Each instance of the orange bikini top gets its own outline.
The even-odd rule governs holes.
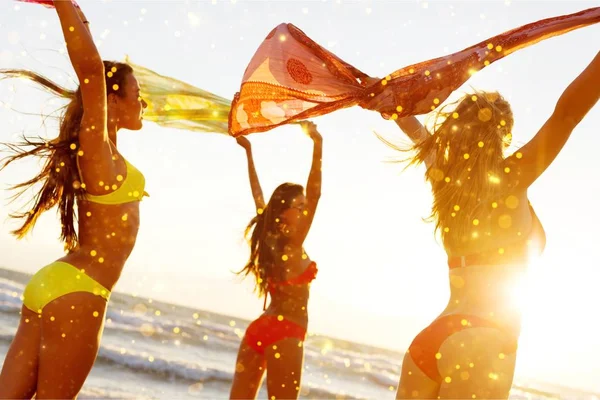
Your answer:
[[[499,256],[499,251],[494,250],[480,253],[475,253],[467,255],[448,257],[448,265],[450,269],[478,265],[488,265],[497,264]],[[546,236],[542,225],[534,210],[530,204],[529,206],[532,216],[532,227],[530,233],[522,241],[523,249],[527,249],[529,240],[534,237],[539,237],[540,241],[540,253],[544,250],[546,242]],[[509,259],[514,258],[509,255]],[[520,251],[518,257],[521,254]]]

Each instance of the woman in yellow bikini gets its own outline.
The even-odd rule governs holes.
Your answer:
[[[413,162],[427,164],[427,181],[431,182],[434,199],[432,214],[448,255],[450,298],[445,310],[413,340],[403,362],[397,398],[439,399],[458,398],[507,398],[512,385],[521,320],[520,310],[513,297],[514,288],[525,272],[530,254],[542,251],[545,244],[545,233],[528,200],[528,189],[554,160],[577,125],[597,102],[600,96],[600,52],[590,64],[564,91],[549,119],[531,141],[506,159],[503,154],[510,140],[514,120],[510,106],[498,93],[476,93],[464,96],[450,112],[441,111],[430,134],[415,117],[397,119],[398,126],[415,142],[416,157]]]
[[[87,27],[85,17],[79,8],[70,1],[55,1],[54,5],[59,17],[71,62],[81,85],[75,92],[71,92],[32,72],[19,70],[3,71],[4,75],[29,78],[46,88],[70,100],[62,115],[58,137],[50,141],[25,140],[24,144],[8,146],[17,153],[8,158],[2,166],[28,156],[39,156],[47,161],[37,177],[15,187],[25,189],[38,182],[43,185],[35,197],[32,209],[17,215],[24,223],[14,233],[19,239],[30,231],[41,214],[55,206],[59,208],[62,228],[61,237],[68,252],[65,256],[38,271],[25,288],[21,319],[16,335],[6,356],[0,376],[0,398],[74,398],[80,390],[96,359],[108,299],[134,246],[139,226],[139,208],[144,192],[144,176],[117,151],[117,132],[121,129],[139,130],[142,126],[142,115],[146,103],[139,97],[139,87],[130,67],[126,64],[102,61]],[[53,5],[49,0],[34,1]]]

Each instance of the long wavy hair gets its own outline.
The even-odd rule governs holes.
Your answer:
[[[280,229],[280,217],[285,210],[288,209],[293,199],[304,192],[304,188],[300,185],[291,183],[284,183],[277,187],[272,194],[269,202],[263,211],[258,213],[250,222],[245,231],[245,236],[248,240],[250,247],[250,256],[248,261],[244,268],[237,273],[246,276],[250,274],[254,275],[256,281],[255,290],[259,296],[266,295],[268,289],[267,285],[269,278],[281,279],[274,267],[277,248],[284,239]]]
[[[67,251],[71,251],[77,246],[78,238],[75,226],[75,205],[77,197],[83,194],[84,188],[80,179],[76,159],[79,148],[79,131],[84,110],[80,88],[74,91],[69,90],[32,71],[16,69],[0,70],[2,77],[30,79],[55,95],[67,99],[68,103],[63,107],[59,120],[59,135],[54,139],[46,140],[39,136],[34,138],[23,136],[22,141],[18,143],[2,143],[13,154],[1,160],[0,171],[15,161],[31,156],[38,157],[46,161],[39,174],[24,182],[12,186],[10,190],[20,190],[12,197],[13,201],[34,185],[41,184],[41,188],[27,204],[34,204],[26,210],[13,213],[9,216],[23,221],[22,225],[10,233],[20,239],[32,230],[40,215],[57,205],[61,223],[61,239]],[[113,85],[124,87],[126,76],[134,72],[128,64],[109,61],[104,61],[105,76],[107,93],[123,97],[123,93],[113,89]]]
[[[421,164],[428,158],[431,162],[426,173],[426,179],[431,183],[434,200],[429,220],[436,223],[436,233],[440,233],[444,244],[460,245],[468,240],[473,229],[478,223],[477,216],[483,206],[490,205],[500,191],[507,190],[502,178],[507,172],[504,166],[504,151],[510,144],[512,139],[513,115],[509,104],[498,92],[476,92],[464,96],[455,103],[444,106],[434,115],[430,135],[420,142],[414,144],[410,149],[416,152],[409,165]],[[396,149],[403,150],[394,145],[386,142]]]

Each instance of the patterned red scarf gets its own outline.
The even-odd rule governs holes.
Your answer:
[[[494,62],[516,51],[541,41],[600,21],[600,6],[572,14],[550,18],[531,23],[493,37],[456,53],[422,62],[399,69],[382,79],[372,78],[342,60],[316,43],[293,24],[280,24],[269,33],[250,62],[243,76],[240,92],[236,93],[229,116],[229,134],[236,136],[269,130],[278,126],[321,115],[343,108],[355,105],[380,112],[385,118],[396,118],[427,113],[438,107],[451,93],[468,80],[470,76]]]

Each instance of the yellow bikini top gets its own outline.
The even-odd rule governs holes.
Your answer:
[[[83,199],[90,202],[101,204],[112,205],[123,204],[136,201],[141,201],[144,196],[149,196],[147,192],[145,192],[145,177],[139,170],[123,158],[126,164],[126,169],[127,173],[125,177],[119,176],[116,179],[122,181],[122,183],[120,187],[112,192],[104,195],[97,195],[85,194]],[[108,190],[111,188],[107,185],[104,189]]]

